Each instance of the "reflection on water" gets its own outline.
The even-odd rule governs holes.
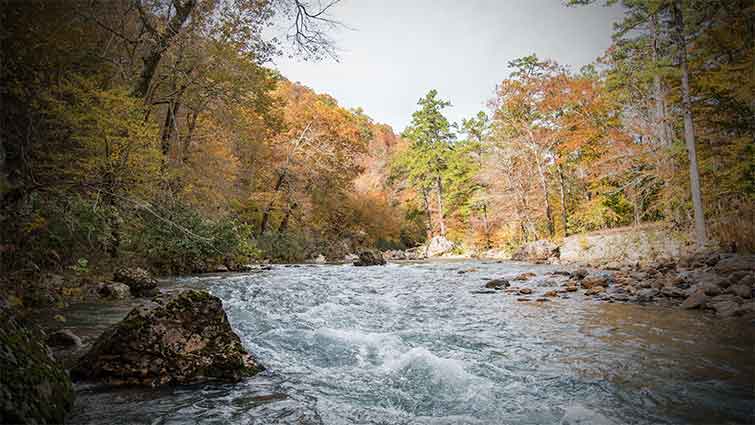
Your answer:
[[[75,423],[172,423],[411,424],[558,424],[565,418],[591,423],[750,423],[755,405],[753,398],[755,327],[748,323],[718,320],[701,314],[655,307],[600,303],[581,300],[581,294],[545,303],[517,302],[515,295],[471,293],[484,285],[484,278],[511,276],[525,270],[535,270],[540,276],[529,284],[538,294],[550,288],[538,286],[551,266],[528,266],[513,263],[439,262],[360,268],[349,266],[281,267],[260,274],[180,279],[179,285],[206,287],[222,299],[230,320],[247,347],[269,367],[269,373],[237,384],[209,385],[158,390],[80,387],[76,409],[70,420]],[[478,270],[460,275],[457,271],[473,267]]]

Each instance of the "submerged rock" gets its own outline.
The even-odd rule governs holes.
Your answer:
[[[353,266],[364,266],[385,265],[386,262],[381,252],[376,250],[364,250],[359,253],[358,259],[353,262]]]
[[[233,381],[255,374],[263,369],[244,349],[238,336],[232,330],[222,306],[221,300],[205,291],[187,290],[158,295],[148,305],[136,308],[121,321],[104,332],[96,341],[90,351],[81,358],[71,374],[76,380],[97,381],[108,383],[157,386],[161,385],[194,383],[215,379]]]
[[[495,279],[491,280],[485,284],[485,288],[493,289],[498,290],[506,288],[510,286],[510,283],[505,279]]]
[[[145,270],[138,267],[132,268],[122,268],[115,271],[113,281],[127,285],[130,289],[131,294],[137,297],[149,297],[157,294],[157,281]]]
[[[15,317],[4,301],[0,298],[0,319],[3,323],[0,327],[0,370],[2,374],[0,389],[0,423],[63,423],[67,411],[73,406],[74,392],[69,378],[65,371],[54,359],[40,337],[21,324]]]

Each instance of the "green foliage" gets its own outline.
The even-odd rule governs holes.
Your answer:
[[[449,122],[443,114],[442,110],[450,106],[450,102],[437,98],[438,92],[433,89],[428,92],[425,97],[418,101],[420,109],[413,113],[411,123],[401,135],[411,142],[410,148],[397,158],[396,167],[404,173],[412,186],[421,190],[427,190],[434,186],[448,166],[448,158],[452,150],[452,143],[455,138]]]
[[[303,233],[297,232],[288,232],[284,233],[276,232],[269,232],[257,238],[257,245],[260,250],[265,253],[266,258],[274,262],[285,263],[299,262],[307,259],[316,251],[315,244],[312,239]]]
[[[77,274],[87,274],[89,271],[89,263],[87,259],[85,258],[79,258],[76,263],[72,266],[70,268]]]
[[[627,205],[621,198],[601,196],[597,196],[587,202],[581,203],[570,219],[569,226],[570,233],[580,233],[604,229],[621,225],[627,222],[626,215],[622,215],[619,210],[625,210]]]
[[[47,269],[60,270],[93,252],[103,252],[110,244],[110,218],[113,212],[103,205],[100,199],[79,194],[62,194],[38,191],[30,194],[8,215],[3,218],[3,242],[10,248],[0,251],[2,262],[11,270],[20,270],[35,271]]]
[[[260,252],[252,239],[252,226],[238,222],[232,218],[208,219],[196,210],[176,202],[172,208],[162,210],[156,215],[146,211],[140,212],[141,219],[135,227],[133,237],[129,242],[126,249],[139,259],[143,259],[153,269],[165,273],[184,273],[204,270],[208,265],[225,264],[230,266],[248,263],[260,257]]]

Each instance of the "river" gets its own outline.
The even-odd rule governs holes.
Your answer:
[[[544,275],[555,266],[467,261],[392,264],[361,268],[345,265],[278,266],[262,273],[179,278],[174,285],[206,288],[222,299],[230,320],[246,346],[269,368],[267,372],[237,384],[212,384],[155,390],[135,389],[110,389],[87,385],[78,386],[77,402],[70,423],[134,424],[228,423],[249,424],[448,424],[672,423],[685,424],[751,423],[755,409],[755,326],[748,322],[717,319],[705,314],[662,307],[607,303],[587,300],[580,294],[547,302],[520,302],[514,294],[475,294],[489,278],[510,277],[522,271],[535,271],[539,276],[527,284],[538,294],[547,290]],[[126,310],[80,310],[79,318],[107,323],[121,317]],[[459,270],[477,269],[461,275]]]

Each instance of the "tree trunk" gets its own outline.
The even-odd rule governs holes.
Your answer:
[[[132,96],[142,98],[146,98],[149,92],[150,85],[163,54],[170,46],[172,39],[176,36],[187,20],[196,4],[196,0],[186,0],[182,4],[181,0],[174,0],[173,4],[176,10],[176,14],[171,18],[164,33],[161,33],[149,24],[149,17],[146,12],[142,9],[141,0],[137,0],[135,4],[139,10],[140,16],[145,27],[155,38],[154,44],[152,44],[142,58],[143,64],[140,74],[131,92]]]
[[[291,214],[293,210],[297,208],[297,203],[294,203],[288,207],[285,214],[283,219],[280,224],[278,229],[278,233],[282,233],[286,231],[288,227]]]
[[[193,111],[189,113],[188,124],[188,131],[183,143],[181,160],[183,164],[184,163],[188,162],[190,151],[192,138],[196,127],[197,120],[199,113]]]
[[[529,208],[528,204],[524,190],[520,188],[520,190],[518,191],[520,199],[521,207],[519,216],[523,217],[522,224],[523,233],[524,241],[526,242],[530,241],[529,235],[531,234],[534,236],[534,240],[538,240],[538,235],[534,225],[532,223],[529,213]]]
[[[536,156],[536,163],[542,191],[544,199],[544,204],[545,212],[547,223],[547,229],[549,236],[553,236],[555,231],[554,226],[551,207],[549,197],[549,192],[546,178],[540,158]]]
[[[440,177],[436,177],[436,181],[437,197],[439,213],[440,236],[445,237],[446,231],[445,223],[444,219],[443,196],[443,192],[442,181]]]
[[[489,250],[492,246],[490,238],[490,229],[487,211],[487,204],[483,202],[482,209],[483,226],[485,241],[485,248]]]
[[[651,19],[652,29],[652,40],[653,44],[652,48],[653,62],[655,69],[653,75],[654,98],[655,102],[654,129],[657,143],[663,146],[671,146],[671,134],[669,125],[666,119],[665,96],[661,78],[658,72],[659,54],[659,27],[657,13],[652,15]]]
[[[433,229],[432,216],[430,208],[427,189],[423,189],[422,192],[423,199],[427,220],[428,227],[427,228],[427,240],[431,239],[433,235]]]
[[[701,193],[700,182],[696,152],[694,127],[693,120],[689,82],[689,73],[687,59],[686,44],[684,30],[684,21],[681,0],[674,0],[673,7],[677,44],[679,51],[682,79],[682,107],[684,119],[684,136],[689,158],[691,193],[694,212],[695,230],[696,242],[699,248],[705,245],[707,239]]]
[[[564,237],[568,236],[568,215],[566,201],[564,176],[562,166],[559,164],[557,164],[558,175],[559,179],[560,198],[561,206],[561,215],[563,225]]]
[[[171,139],[174,130],[177,126],[177,122],[176,119],[181,105],[179,101],[177,101],[168,103],[168,108],[163,125],[161,140],[161,149],[167,161],[170,151],[171,143]]]
[[[267,228],[270,217],[271,212],[274,204],[274,199],[271,199],[268,205],[264,210],[260,226],[259,233],[260,236],[264,234]],[[285,178],[286,172],[279,174],[278,178],[274,187],[273,194],[277,193],[283,185]]]

